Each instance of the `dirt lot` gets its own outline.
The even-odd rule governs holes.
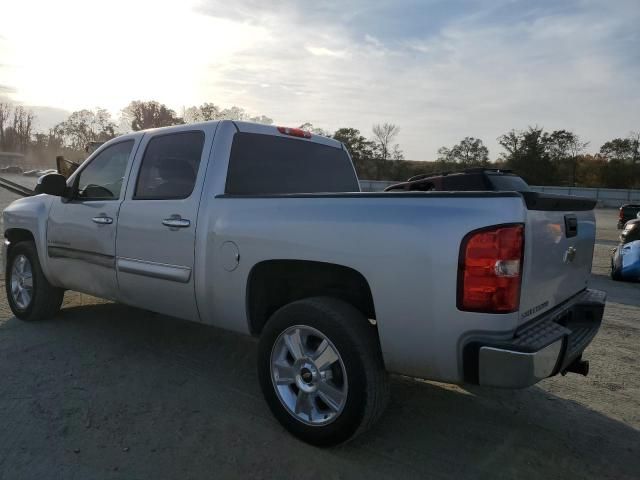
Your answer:
[[[640,284],[613,283],[608,277],[608,256],[617,235],[614,211],[600,210],[592,285],[610,293],[603,328],[586,353],[592,372],[588,378],[571,375],[546,380],[535,387],[520,391],[464,388],[394,377],[390,407],[374,430],[348,445],[323,451],[306,445],[289,436],[273,419],[261,397],[254,367],[256,350],[253,340],[209,328],[68,292],[63,310],[56,318],[35,324],[18,321],[10,314],[2,291],[0,302],[0,479],[270,478],[559,478],[640,478]],[[13,197],[2,190],[0,208]]]

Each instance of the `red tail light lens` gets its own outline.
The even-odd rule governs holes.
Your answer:
[[[619,210],[619,219],[622,220],[623,220],[624,216],[623,210],[621,207]]]
[[[310,138],[313,136],[310,132],[303,130],[299,128],[295,128],[283,127],[280,126],[276,129],[282,134],[302,138]]]
[[[518,310],[519,306],[524,240],[524,225],[508,225],[492,227],[473,232],[467,235],[462,243],[459,262],[458,283],[458,306],[459,310],[490,313],[510,313]]]

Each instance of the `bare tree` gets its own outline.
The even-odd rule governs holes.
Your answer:
[[[33,125],[34,115],[32,111],[26,109],[22,106],[18,106],[14,109],[13,122],[13,126],[16,136],[16,144],[21,152],[26,152],[31,140],[32,129]]]
[[[6,103],[0,102],[0,150],[6,149],[5,136],[5,130],[10,114],[11,108],[10,104]]]
[[[578,135],[574,135],[574,136],[569,143],[568,150],[571,156],[572,166],[572,185],[576,186],[579,156],[583,153],[590,143],[590,142],[582,140]]]
[[[376,163],[377,177],[381,178],[385,165],[386,161],[392,158],[397,160],[404,158],[398,145],[393,143],[400,130],[396,124],[384,123],[382,124],[375,124],[372,129],[374,149],[376,156]]]
[[[34,116],[33,112],[19,105],[12,109],[12,115],[10,115],[10,110],[3,107],[3,111],[0,115],[2,117],[2,148],[8,150],[14,150],[26,152],[30,144],[32,132]],[[11,117],[11,123],[8,124],[9,117]],[[6,127],[3,125],[7,123]]]
[[[392,144],[399,132],[399,127],[394,124],[385,123],[383,124],[375,124],[372,129],[374,137],[373,141],[378,146],[380,158],[385,161],[390,158],[390,154],[393,150]]]

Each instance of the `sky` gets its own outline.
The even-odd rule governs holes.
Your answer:
[[[435,160],[440,146],[451,146],[466,136],[480,137],[489,148],[492,160],[502,152],[496,137],[508,131],[533,125],[574,131],[591,144],[587,150],[595,152],[604,141],[640,130],[640,0],[494,0],[352,0],[308,2],[289,0],[113,0],[105,3],[88,0],[0,0],[0,97],[31,107],[39,117],[39,129],[48,129],[75,109],[105,107],[115,115],[133,99],[161,101],[180,113],[184,107],[210,101],[223,107],[238,105],[254,115],[267,115],[279,125],[296,126],[306,122],[330,131],[343,127],[354,127],[370,137],[372,124],[386,122],[400,126],[398,141],[408,160]]]

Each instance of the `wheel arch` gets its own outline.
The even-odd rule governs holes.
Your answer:
[[[36,241],[34,235],[29,229],[13,227],[15,228],[9,228],[4,231],[4,235],[5,239],[3,247],[3,251],[2,266],[4,272],[8,265],[8,259],[11,248],[20,242],[27,241],[32,241],[35,245]]]
[[[8,257],[12,248],[17,244],[21,242],[28,241],[33,242],[35,247],[36,253],[45,278],[50,282],[48,259],[46,249],[46,237],[43,236],[46,230],[42,231],[34,230],[30,228],[14,227],[10,227],[5,230],[4,234],[5,240],[3,262],[6,269]]]
[[[19,242],[24,241],[33,241],[35,244],[35,236],[30,230],[22,228],[8,228],[4,233],[5,238],[9,243],[9,245],[13,245]]]
[[[361,312],[367,319],[376,319],[376,314],[371,289],[367,280],[359,271],[342,265],[318,261],[283,259],[279,260],[266,260],[258,263],[252,267],[247,280],[246,308],[250,334],[259,335],[270,316],[281,307],[294,301],[309,297],[324,296],[337,298],[350,304]]]

